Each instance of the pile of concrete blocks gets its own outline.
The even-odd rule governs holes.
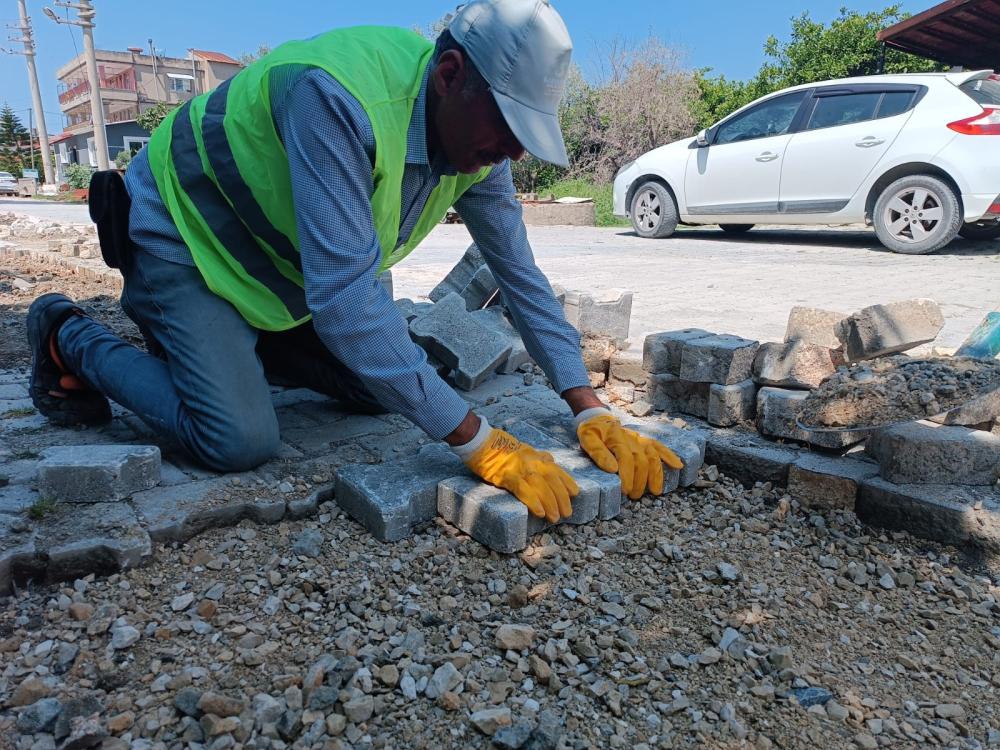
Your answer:
[[[96,239],[77,236],[76,237],[52,239],[48,240],[48,250],[66,257],[77,257],[85,259],[93,259],[102,257],[99,244]]]
[[[657,410],[690,415],[705,419],[713,426],[728,427],[754,418],[756,386],[751,378],[752,365],[759,346],[759,342],[727,334],[716,334],[697,327],[648,335],[643,343],[643,368],[648,375],[647,394],[652,407]]]

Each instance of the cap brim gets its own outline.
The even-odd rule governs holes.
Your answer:
[[[560,167],[568,167],[568,158],[557,115],[542,112],[519,103],[510,97],[493,89],[492,93],[506,122],[515,136],[524,148],[535,157]]]

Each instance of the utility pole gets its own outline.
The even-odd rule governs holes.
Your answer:
[[[94,129],[95,148],[97,152],[98,170],[109,170],[109,155],[100,80],[97,67],[93,36],[95,10],[90,0],[81,0],[77,3],[55,0],[54,5],[64,8],[76,9],[77,13],[77,20],[71,20],[60,17],[50,7],[43,10],[49,18],[58,23],[80,26],[82,30],[84,45],[84,52],[89,84],[91,92],[91,110]],[[18,0],[22,3],[26,0]]]
[[[51,161],[50,150],[35,62],[35,49],[31,24],[26,10],[26,0],[18,0],[19,10],[19,23],[16,28],[21,31],[21,38],[9,40],[22,42],[23,50],[2,50],[12,54],[22,54],[26,60],[33,103],[33,111],[37,112],[38,122],[38,129],[45,182],[51,185],[55,180]],[[30,122],[31,118],[29,114],[29,144],[33,147]],[[34,167],[33,151],[32,160]]]

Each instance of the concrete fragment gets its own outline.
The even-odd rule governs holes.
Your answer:
[[[595,293],[566,290],[563,306],[567,321],[583,335],[587,335],[610,338],[620,346],[627,340],[632,306],[632,292],[613,289]]]
[[[86,503],[119,500],[156,485],[160,477],[160,450],[155,446],[113,445],[82,445],[78,446],[54,446],[43,451],[38,467],[39,494],[64,502]]]
[[[866,452],[878,461],[881,477],[896,484],[925,484],[994,485],[1000,476],[1000,438],[986,432],[958,426],[939,426],[931,422],[921,421],[892,426],[874,433],[866,445]]]
[[[651,375],[649,388],[648,397],[654,409],[671,413],[682,413],[705,418],[708,414],[708,403],[711,383],[690,382],[673,375],[664,373]]]
[[[753,380],[747,380],[730,385],[710,384],[707,409],[707,421],[714,426],[729,427],[744,421],[752,420],[756,412],[756,401],[757,387]]]
[[[616,343],[609,337],[590,335],[584,335],[581,339],[581,355],[587,372],[602,374],[608,376],[611,360],[618,350]]]
[[[440,445],[428,445],[418,455],[402,461],[370,465],[359,464],[342,467],[336,473],[336,489],[334,494],[337,504],[378,539],[385,542],[397,541],[409,536],[416,525],[432,520],[437,512],[437,486],[440,481],[455,476],[467,475],[467,470],[461,460],[447,447]]]
[[[754,357],[759,346],[758,342],[727,334],[722,334],[686,340],[681,347],[680,379],[693,382],[716,383],[723,385],[731,385],[750,378]]]
[[[788,482],[788,493],[806,507],[824,510],[841,510],[854,511],[859,488],[864,481],[878,475],[878,466],[874,462],[848,457],[838,457],[824,456],[813,453],[804,453],[789,467]]]
[[[788,480],[789,468],[796,460],[801,453],[798,449],[788,445],[780,446],[761,437],[754,431],[738,428],[714,430],[708,434],[705,457],[706,463],[716,465],[719,470],[750,487],[757,481],[786,485]]]
[[[863,481],[858,497],[856,513],[863,522],[890,529],[907,531],[915,535],[963,547],[971,544],[994,554],[1000,551],[1000,492],[996,487],[966,486],[946,484],[897,485],[878,477]]]
[[[627,382],[639,389],[646,389],[649,379],[649,374],[644,368],[643,356],[638,351],[618,351],[612,355],[610,360],[609,377],[611,381]]]
[[[759,389],[757,396],[757,426],[760,433],[771,437],[795,440],[830,449],[840,449],[848,447],[864,440],[868,437],[868,431],[834,432],[811,431],[800,428],[797,423],[803,402],[808,395],[807,391],[791,390],[769,387]]]
[[[770,342],[762,344],[755,357],[753,365],[753,380],[760,385],[799,389],[810,389],[818,387],[822,380],[835,372],[837,367],[845,363],[842,353],[833,349],[796,340],[784,343]]]
[[[470,316],[488,328],[504,337],[510,346],[510,352],[498,368],[498,372],[502,374],[510,374],[515,372],[522,366],[531,362],[532,360],[517,330],[507,318],[501,306],[493,306],[472,312]]]
[[[460,295],[468,286],[478,270],[485,265],[485,260],[475,243],[471,243],[459,261],[439,284],[433,288],[429,295],[430,300],[437,303],[452,293]]]
[[[944,325],[944,319],[938,304],[930,299],[912,299],[867,307],[853,314],[839,323],[836,330],[837,339],[844,344],[847,360],[852,361],[868,359],[909,350],[921,344],[933,341]]]
[[[452,369],[456,385],[466,391],[474,388],[490,376],[506,359],[512,348],[504,336],[488,328],[468,314],[464,300],[457,294],[449,294],[425,314],[415,319],[410,325],[411,334],[417,342]]]
[[[698,328],[689,328],[672,331],[662,332],[648,335],[644,340],[643,349],[643,369],[652,374],[670,374],[680,376],[681,350],[682,346],[686,341],[713,335],[712,333]]]
[[[0,596],[6,596],[12,593],[13,583],[20,569],[26,566],[30,567],[36,557],[35,542],[36,535],[30,524],[22,518],[0,515]]]
[[[807,307],[796,306],[791,309],[788,320],[784,340],[786,342],[800,341],[806,344],[811,344],[834,349],[838,348],[842,345],[836,335],[837,326],[847,316],[843,313]]]
[[[959,407],[939,416],[931,417],[930,420],[941,424],[970,426],[986,424],[991,421],[1000,422],[1000,388],[999,388],[963,404]]]

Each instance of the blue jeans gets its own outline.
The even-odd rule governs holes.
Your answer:
[[[341,400],[349,410],[373,413],[384,411],[360,380],[331,354],[308,323],[286,332],[267,332],[252,328],[230,303],[209,290],[197,268],[165,261],[137,248],[122,269],[125,282],[120,304],[149,342],[151,354],[127,343],[90,317],[70,317],[58,332],[58,345],[66,365],[90,385],[133,412],[157,432],[174,439],[196,459],[216,471],[240,471],[254,467],[276,455],[280,447],[278,423],[271,399],[268,378],[305,387]]]

